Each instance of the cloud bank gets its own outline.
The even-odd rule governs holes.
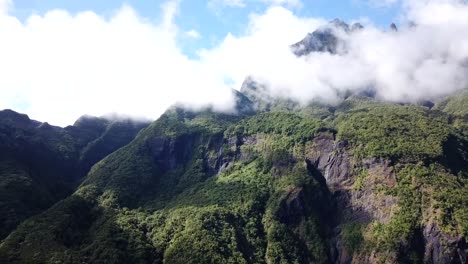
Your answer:
[[[339,55],[333,55],[326,53],[314,53],[304,58],[297,58],[288,50],[285,41],[268,34],[265,24],[285,27],[294,28],[291,22],[280,24],[283,19],[274,19],[280,17],[284,10],[280,9],[270,9],[266,14],[252,19],[252,28],[247,35],[236,38],[229,35],[219,48],[205,52],[208,60],[223,59],[214,63],[224,66],[224,70],[231,76],[249,74],[259,81],[268,84],[275,95],[290,97],[304,103],[316,98],[321,98],[333,103],[340,99],[338,95],[346,91],[360,91],[373,89],[379,99],[402,102],[410,102],[436,99],[468,86],[468,6],[462,1],[436,0],[418,1],[405,1],[401,22],[402,26],[398,32],[380,29],[369,24],[365,25],[365,29],[350,35],[338,32],[347,47],[347,53]],[[245,69],[241,74],[238,69]],[[254,48],[260,43],[260,48]]]
[[[232,102],[229,87],[225,87],[223,77],[213,75],[210,66],[189,59],[181,53],[176,42],[179,32],[173,21],[173,17],[177,10],[177,2],[169,2],[163,6],[164,14],[163,19],[157,25],[138,16],[130,6],[123,6],[109,19],[105,19],[92,12],[84,12],[73,15],[61,10],[53,10],[42,16],[34,15],[22,23],[12,16],[0,15],[0,94],[0,108],[20,108],[33,118],[50,122],[59,125],[69,125],[82,114],[101,115],[111,112],[126,114],[137,117],[157,118],[165,109],[176,101],[186,102],[195,107],[213,102],[216,108],[223,110],[230,108]]]
[[[449,0],[405,0],[399,32],[388,32],[368,24],[358,33],[342,36],[347,46],[347,52],[341,55],[315,54],[299,58],[293,55],[289,46],[326,23],[323,19],[299,17],[285,7],[274,5],[261,14],[252,14],[244,33],[236,36],[229,34],[214,48],[199,51],[199,58],[191,59],[184,55],[178,44],[181,35],[186,36],[187,32],[179,30],[173,19],[178,9],[178,1],[169,1],[162,7],[164,14],[162,21],[154,22],[141,17],[129,6],[124,6],[108,19],[91,12],[84,12],[73,15],[61,10],[53,10],[41,16],[33,15],[23,22],[8,14],[7,0],[0,0],[0,94],[0,108],[11,108],[27,113],[33,118],[59,125],[69,125],[82,114],[101,115],[113,112],[139,117],[156,118],[169,106],[175,102],[182,102],[193,107],[199,107],[209,104],[220,110],[229,111],[234,104],[230,89],[239,87],[247,75],[270,85],[273,94],[290,97],[304,103],[318,97],[336,103],[340,91],[356,91],[373,88],[380,99],[405,102],[436,98],[466,87],[468,83],[468,8],[463,1]]]

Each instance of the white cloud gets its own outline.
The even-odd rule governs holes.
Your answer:
[[[406,17],[410,18],[419,24],[428,25],[468,25],[468,7],[464,0],[407,0],[403,3],[406,9]]]
[[[0,73],[0,108],[14,108],[25,112],[34,118],[60,125],[70,124],[82,114],[102,115],[110,112],[156,118],[170,105],[176,101],[182,101],[194,107],[212,103],[219,109],[229,109],[233,104],[229,88],[223,80],[233,80],[237,89],[249,74],[269,84],[274,93],[305,102],[317,97],[332,101],[338,100],[336,91],[351,90],[355,91],[375,87],[378,96],[385,100],[406,101],[436,98],[468,86],[468,8],[457,1],[441,0],[426,1],[421,5],[415,0],[406,3],[402,21],[413,22],[418,26],[401,26],[399,32],[385,32],[370,25],[364,30],[351,36],[343,35],[348,45],[348,53],[343,55],[315,54],[298,59],[291,52],[288,46],[325,23],[323,19],[299,17],[284,7],[276,6],[268,8],[264,13],[251,15],[249,24],[244,33],[236,36],[229,33],[217,47],[199,52],[200,59],[190,59],[183,55],[176,41],[181,33],[172,19],[177,12],[177,2],[171,1],[163,6],[165,14],[161,22],[155,24],[140,18],[131,7],[123,6],[108,20],[90,11],[73,15],[60,10],[51,11],[42,16],[33,15],[24,23],[9,15],[0,15]]]
[[[217,108],[229,108],[231,101],[230,88],[225,86],[222,78],[211,74],[210,66],[188,59],[179,49],[176,42],[177,29],[171,20],[177,9],[175,2],[164,5],[165,15],[160,24],[152,24],[140,18],[131,7],[125,6],[118,10],[108,21],[92,12],[84,12],[74,15],[58,10],[48,12],[44,16],[32,15],[24,24],[12,16],[0,15],[0,73],[0,92],[2,98],[0,108],[12,108],[26,112],[33,118],[59,125],[70,124],[83,114],[99,115],[114,112],[152,118],[157,118],[165,109],[176,101],[186,102],[196,106],[213,102]]]
[[[11,8],[12,4],[11,0],[0,0],[0,14],[4,14],[7,13],[10,8]]]
[[[331,101],[338,100],[337,91],[356,91],[372,88],[376,89],[378,97],[387,100],[407,102],[426,99],[435,99],[468,86],[468,7],[459,1],[440,0],[436,1],[427,1],[422,4],[415,0],[407,3],[407,9],[402,21],[417,23],[416,27],[402,25],[399,32],[385,32],[370,25],[364,30],[351,36],[343,35],[349,48],[348,52],[342,55],[312,54],[305,58],[298,59],[289,52],[287,45],[302,37],[289,32],[298,29],[298,25],[304,25],[306,20],[298,18],[281,7],[269,9],[266,14],[252,17],[251,29],[243,36],[237,37],[229,35],[218,48],[204,53],[204,58],[214,64],[221,65],[219,70],[236,80],[241,81],[243,76],[250,74],[269,85],[274,93],[291,97],[304,103],[318,97]],[[304,32],[304,27],[294,32]]]
[[[201,36],[199,32],[193,29],[191,30],[190,30],[186,32],[186,36],[194,39],[198,39],[202,37]]]
[[[251,16],[249,25],[244,35],[238,37],[228,34],[220,45],[211,50],[205,50],[200,53],[202,64],[212,65],[216,65],[216,74],[235,81],[235,87],[239,87],[247,75],[269,75],[265,79],[281,77],[291,77],[292,69],[286,68],[296,63],[302,63],[291,52],[289,46],[293,43],[303,38],[308,32],[312,32],[326,21],[319,19],[312,19],[296,17],[292,12],[282,7],[277,7],[268,8],[265,14]],[[291,83],[299,81],[291,78]]]

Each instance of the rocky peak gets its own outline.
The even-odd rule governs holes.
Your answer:
[[[390,26],[390,30],[393,32],[397,32],[398,30],[398,29],[395,23],[392,23]]]
[[[236,101],[236,107],[235,105],[236,112],[240,115],[250,115],[255,114],[255,109],[254,105],[249,96],[248,96],[242,92],[237,91],[233,89],[233,94]]]
[[[273,101],[273,97],[269,94],[271,94],[267,87],[257,82],[249,75],[244,81],[240,90],[241,94],[250,101],[253,105],[254,109],[261,109],[267,107]]]
[[[337,18],[329,22],[329,24],[325,27],[333,27],[337,29],[340,29],[346,32],[349,32],[350,30],[350,26],[342,20],[341,20]]]
[[[362,24],[358,23],[353,23],[355,24],[352,24],[351,28],[351,32],[354,32],[364,29],[364,25],[363,27]]]
[[[342,43],[338,32],[344,32],[345,34],[349,34],[354,32],[363,28],[362,24],[356,23],[350,27],[347,23],[339,19],[334,19],[336,20],[331,21],[326,25],[318,29],[311,33],[308,33],[304,39],[297,43],[292,45],[291,47],[295,55],[300,57],[309,54],[313,52],[327,52],[332,54],[336,54],[339,52],[339,48]]]

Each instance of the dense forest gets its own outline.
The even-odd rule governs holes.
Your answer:
[[[384,103],[370,97],[351,96],[336,106],[313,103],[301,107],[285,100],[267,102],[253,96],[255,87],[246,82],[242,93],[237,92],[238,111],[229,115],[208,110],[195,112],[175,106],[151,124],[83,117],[73,126],[62,129],[30,120],[25,116],[9,111],[0,112],[2,146],[0,184],[1,192],[1,226],[0,263],[368,263],[466,263],[468,227],[468,93],[463,91],[432,106]]]

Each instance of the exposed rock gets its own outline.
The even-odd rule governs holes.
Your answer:
[[[331,191],[347,188],[352,185],[350,176],[351,164],[349,156],[345,150],[346,142],[335,142],[333,134],[321,134],[314,139],[311,147],[307,150],[306,159],[316,168],[320,171],[327,184]]]
[[[431,222],[426,225],[423,231],[425,242],[425,250],[424,259],[425,263],[439,264],[446,263],[467,263],[468,259],[468,245],[463,237],[458,237],[447,234],[440,231],[438,226],[435,222]]]
[[[269,110],[274,99],[271,95],[271,93],[267,87],[267,86],[261,84],[257,82],[251,77],[249,75],[244,81],[242,85],[240,90],[243,95],[250,101],[251,101],[255,110],[260,111],[264,110],[267,111]]]
[[[363,28],[362,24],[358,23],[354,23],[351,27],[351,32],[355,32],[363,29],[364,27]]]
[[[338,38],[333,33],[331,29],[321,29],[323,30],[318,30],[308,34],[304,39],[297,43],[292,46],[293,53],[297,56],[303,56],[311,53],[312,52],[327,52],[333,54],[337,54],[338,44]]]
[[[302,56],[307,55],[313,52],[326,52],[334,54],[342,53],[344,44],[340,36],[342,34],[349,34],[359,30],[363,28],[362,24],[356,23],[350,28],[348,24],[341,20],[335,19],[326,25],[307,35],[304,39],[296,43],[291,46],[294,54],[299,57]]]
[[[193,141],[192,137],[188,136],[182,136],[175,138],[162,138],[160,137],[154,138],[148,142],[148,146],[155,163],[163,172],[174,169],[176,168],[177,164],[183,163],[184,161],[188,160],[191,154],[190,152],[192,148]]]
[[[349,25],[342,20],[337,18],[330,22],[328,26],[335,27],[336,29],[340,29],[346,32],[349,32],[350,30],[350,29]]]
[[[330,255],[334,263],[374,263],[377,259],[375,253],[359,256],[352,256],[347,253],[342,240],[342,230],[343,224],[356,223],[366,225],[373,221],[377,221],[381,223],[388,223],[392,217],[394,212],[393,208],[397,202],[397,198],[393,196],[384,194],[378,190],[379,185],[391,188],[396,185],[396,180],[394,171],[390,161],[377,159],[366,159],[360,162],[358,165],[367,171],[365,179],[361,179],[360,187],[358,189],[355,185],[358,174],[352,170],[357,164],[346,150],[347,142],[339,141],[335,141],[333,134],[324,133],[316,137],[306,152],[306,158],[311,166],[317,169],[318,173],[322,176],[323,181],[333,194],[334,208],[334,217],[330,224],[332,228],[331,250]]]
[[[292,188],[287,192],[281,201],[279,209],[276,213],[276,217],[283,223],[291,225],[295,225],[305,216],[304,199],[304,194],[302,188]]]
[[[253,102],[247,96],[242,93],[235,90],[233,90],[233,94],[235,99],[236,99],[236,106],[235,108],[238,114],[243,115],[251,115],[255,114],[255,107]]]

